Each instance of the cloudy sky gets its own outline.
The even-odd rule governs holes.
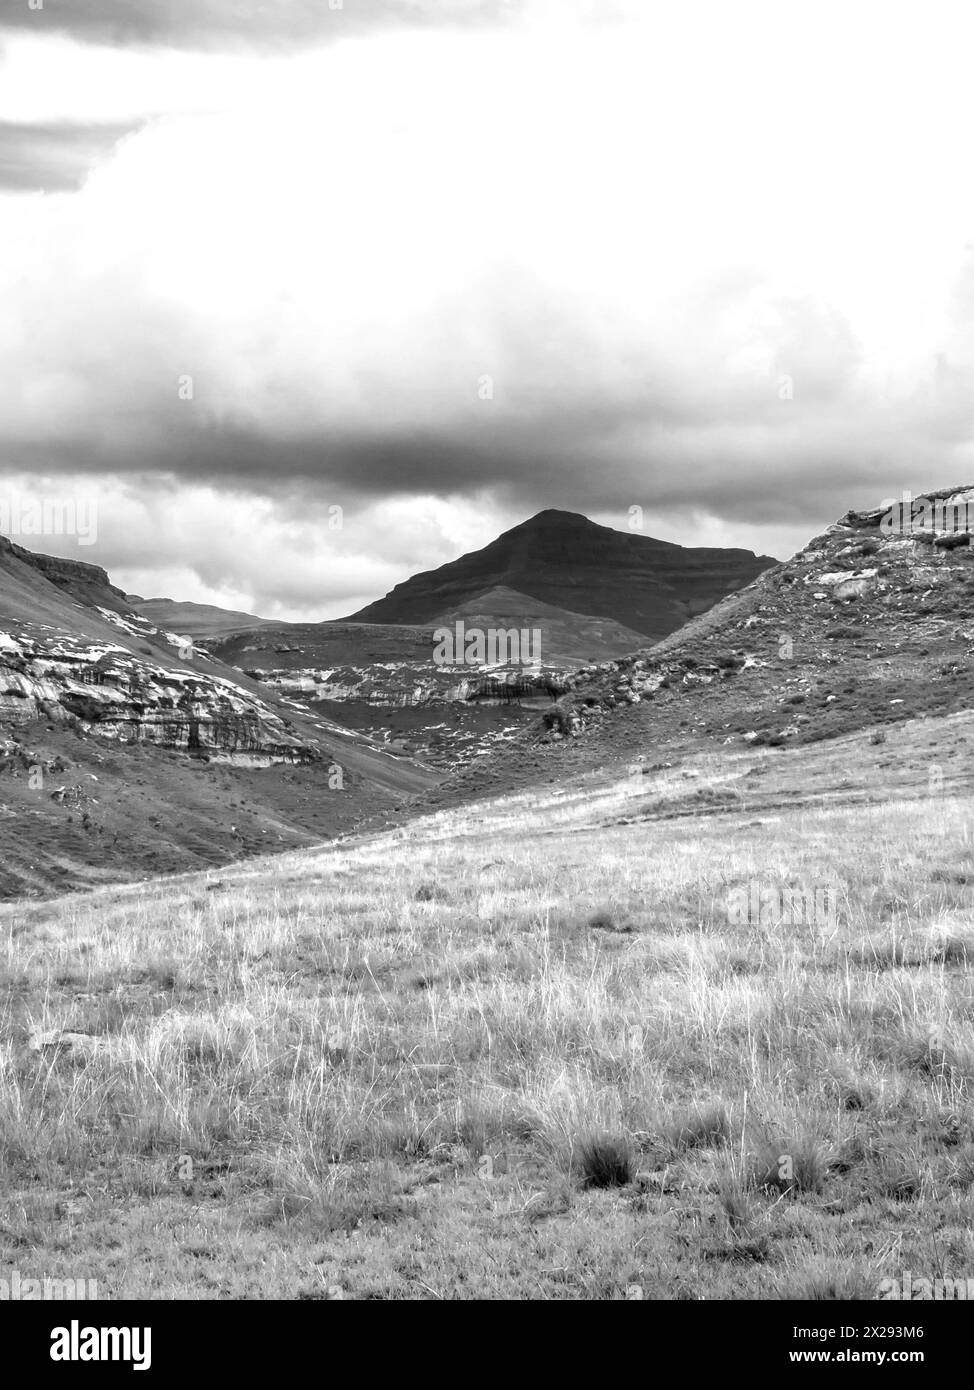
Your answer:
[[[446,562],[544,507],[564,507],[625,530],[631,506],[642,506],[646,533],[690,544],[730,544],[785,557],[850,505],[875,505],[897,493],[974,480],[974,190],[969,144],[974,121],[966,3],[657,3],[653,0],[28,0],[1,0],[0,12],[0,499],[11,513],[36,496],[98,502],[98,544],[81,549],[67,537],[25,543],[103,563],[124,588],[296,618],[341,617],[415,571]]]

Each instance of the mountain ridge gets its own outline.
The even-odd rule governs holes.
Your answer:
[[[493,588],[509,589],[569,611],[613,621],[657,641],[733,590],[741,587],[778,561],[743,549],[711,547],[694,548],[600,525],[579,513],[547,509],[504,532],[488,545],[432,570],[419,572],[392,589],[387,595],[352,614],[346,621],[424,624]]]

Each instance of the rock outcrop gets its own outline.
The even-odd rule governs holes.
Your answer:
[[[256,765],[280,761],[303,761],[315,756],[314,748],[289,732],[281,718],[266,705],[230,681],[189,668],[175,669],[133,654],[120,646],[96,646],[62,633],[55,635],[21,629],[16,635],[0,630],[0,726],[27,725],[38,719],[70,721],[99,736]]]
[[[142,743],[250,765],[309,760],[316,756],[316,743],[266,698],[178,635],[159,629],[131,609],[122,590],[112,585],[104,569],[86,562],[36,554],[0,536],[0,727],[22,727],[38,720],[70,723],[84,732],[129,743]]]
[[[929,496],[947,504],[947,525],[940,516],[892,526],[888,508],[848,513],[787,562],[766,571],[747,587],[654,646],[618,660],[580,669],[568,678],[569,693],[536,729],[543,739],[593,734],[596,743],[612,729],[614,715],[623,708],[646,703],[646,719],[664,739],[683,726],[721,738],[774,745],[827,738],[867,726],[930,713],[950,713],[974,703],[974,624],[969,617],[974,596],[974,557],[969,534],[950,514],[969,505],[974,524],[974,489],[953,488]]]

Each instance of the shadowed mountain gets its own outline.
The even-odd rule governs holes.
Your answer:
[[[408,624],[431,623],[443,614],[461,610],[474,599],[492,590],[513,591],[573,613],[609,619],[652,640],[660,639],[729,594],[745,586],[776,560],[741,549],[691,548],[599,525],[580,514],[547,509],[503,534],[487,546],[433,570],[418,574],[393,589],[388,595],[352,615],[349,621]]]

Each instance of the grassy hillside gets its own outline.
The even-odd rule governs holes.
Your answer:
[[[901,723],[884,746],[865,733],[793,751],[740,749],[655,767],[645,744],[619,773],[590,773],[571,785],[429,817],[404,829],[225,870],[0,909],[4,946],[0,1054],[0,1238],[22,1272],[97,1278],[102,1297],[665,1298],[876,1295],[882,1277],[962,1274],[974,1267],[972,904],[974,857],[969,795],[974,718]],[[741,890],[778,902],[784,889],[810,905],[825,884],[829,905],[741,920]]]
[[[637,650],[645,645],[645,636],[610,619],[572,612],[501,586],[496,586],[437,616],[436,627],[452,627],[461,620],[466,628],[535,630],[541,635],[536,639],[542,665],[547,668],[580,666],[588,662],[608,660]]]

